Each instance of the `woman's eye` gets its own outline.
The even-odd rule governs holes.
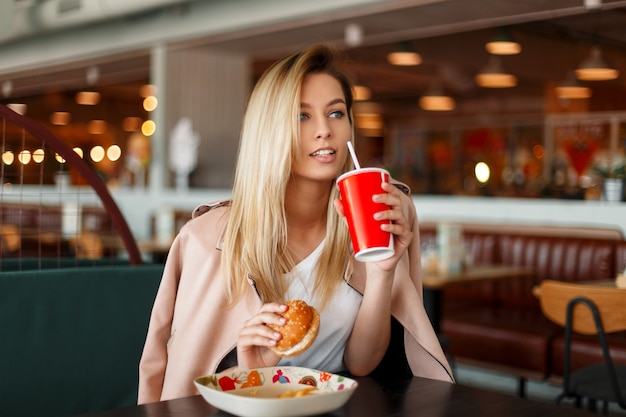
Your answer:
[[[344,113],[345,112],[337,110],[339,111],[334,111],[329,114],[329,117],[332,118],[342,118],[344,115]]]
[[[302,121],[304,121],[308,119],[309,118],[307,114],[305,114],[301,113],[299,116],[299,120]]]

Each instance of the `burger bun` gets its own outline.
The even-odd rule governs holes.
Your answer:
[[[268,324],[269,327],[278,332],[283,336],[276,345],[271,348],[276,354],[282,357],[290,357],[298,355],[307,350],[315,340],[318,334],[320,319],[318,311],[313,307],[301,300],[290,300],[284,303],[289,307],[280,315],[286,319],[286,323],[282,326]]]

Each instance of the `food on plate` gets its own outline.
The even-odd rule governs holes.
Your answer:
[[[278,398],[285,398],[300,397],[308,395],[313,391],[317,390],[317,388],[315,387],[307,387],[302,389],[296,390],[290,390],[285,392],[278,395]]]
[[[281,340],[271,349],[277,354],[282,357],[289,357],[299,355],[309,348],[318,335],[320,318],[317,310],[302,300],[290,300],[284,303],[288,306],[286,311],[281,314],[287,321],[283,326],[279,326],[268,324],[268,326],[282,335]]]

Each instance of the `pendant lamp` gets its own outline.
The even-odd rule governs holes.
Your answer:
[[[485,46],[486,50],[491,54],[498,55],[513,55],[521,53],[521,45],[513,39],[508,28],[502,27],[497,30],[496,34],[493,39],[486,43]]]
[[[365,101],[370,99],[371,97],[371,91],[367,86],[361,85],[354,85],[353,88],[354,101]]]
[[[419,104],[422,109],[428,111],[450,111],[455,109],[456,105],[455,100],[451,97],[443,93],[443,90],[439,84],[432,84],[429,88],[419,100]]]
[[[616,79],[619,75],[619,71],[611,66],[603,59],[599,47],[593,46],[591,49],[589,57],[580,64],[576,71],[576,75],[579,80],[592,81],[600,81]]]
[[[418,53],[414,51],[410,44],[407,42],[402,42],[398,45],[397,49],[387,55],[388,62],[394,65],[403,66],[415,66],[421,64],[422,58]]]
[[[591,97],[592,93],[590,88],[582,85],[576,78],[572,69],[563,81],[555,88],[557,96],[561,99],[583,99]]]
[[[92,86],[98,81],[99,75],[99,70],[97,66],[92,66],[87,69],[86,73],[87,89],[78,92],[75,97],[76,102],[81,105],[95,105],[99,103],[101,97],[99,92],[93,90]]]
[[[507,88],[517,86],[517,78],[515,75],[505,72],[502,66],[501,60],[495,56],[491,56],[487,64],[475,77],[475,81],[479,86],[487,88]]]

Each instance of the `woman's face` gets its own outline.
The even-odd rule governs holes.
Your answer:
[[[300,154],[298,159],[294,162],[291,175],[312,180],[328,182],[336,178],[341,172],[348,154],[347,142],[350,141],[352,132],[343,91],[338,81],[330,75],[323,73],[314,73],[306,76],[302,85],[300,109]]]

